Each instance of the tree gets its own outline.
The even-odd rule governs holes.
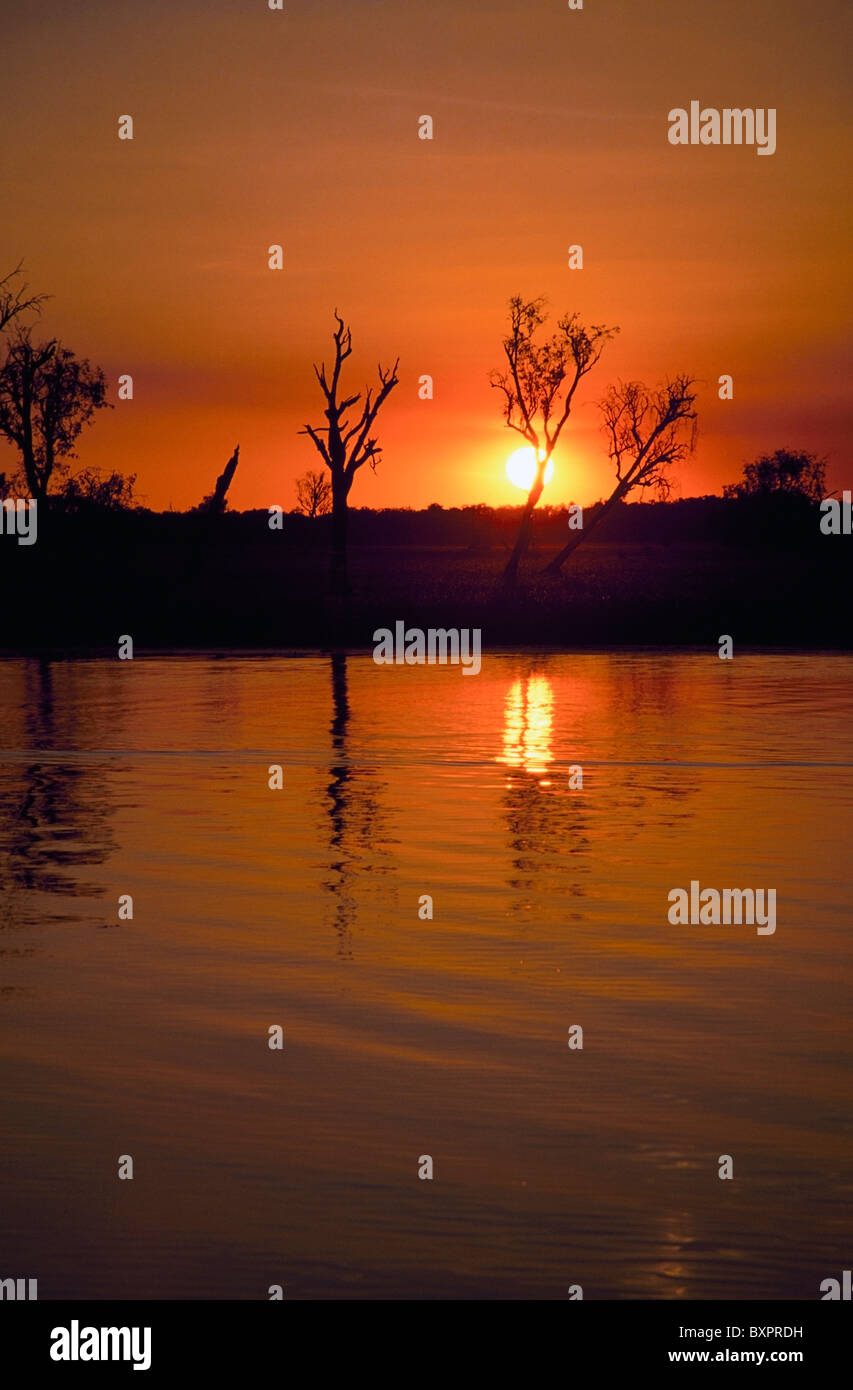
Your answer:
[[[332,494],[332,554],[331,577],[333,590],[340,593],[349,591],[346,562],[348,498],[357,471],[368,461],[374,472],[381,457],[381,449],[376,438],[370,434],[379,410],[398,381],[399,357],[389,371],[378,365],[379,387],[366,389],[358,418],[351,424],[346,414],[362,401],[362,393],[340,398],[342,366],[352,352],[351,331],[335,309],[336,329],[334,333],[335,359],[330,380],[327,374],[325,361],[313,368],[326,401],[325,415],[328,423],[322,427],[305,426],[301,432],[310,436],[330,473]]]
[[[824,497],[826,460],[806,452],[797,452],[781,449],[770,455],[764,455],[745,465],[741,482],[723,487],[723,496],[729,498],[761,497],[766,498],[782,494],[804,498],[811,502],[819,502]]]
[[[74,446],[81,431],[97,410],[107,406],[105,377],[101,370],[80,359],[56,340],[33,345],[29,330],[20,329],[10,344],[0,370],[0,433],[18,449],[27,487],[34,500],[45,501],[53,476],[66,477],[69,470],[68,460],[74,456]]]
[[[30,311],[38,313],[47,296],[43,294],[27,296],[28,285],[24,281],[16,288],[13,283],[23,275],[23,263],[19,262],[17,267],[0,279],[0,332],[5,331],[12,322]]]
[[[547,320],[544,298],[526,302],[516,295],[509,302],[510,331],[503,344],[508,366],[508,371],[492,371],[489,385],[503,392],[505,398],[503,410],[506,425],[522,436],[535,452],[536,470],[522,515],[517,539],[504,573],[505,583],[515,583],[519,564],[529,545],[532,513],[543,491],[546,472],[562,430],[569,417],[575,393],[581,380],[597,363],[606,344],[619,330],[598,325],[585,328],[577,314],[565,314],[558,320],[555,333],[542,344],[535,343],[536,334]]]
[[[239,443],[232,454],[222,473],[218,477],[213,493],[206,494],[200,503],[188,510],[192,513],[203,514],[213,517],[224,515],[228,507],[227,493],[236,471],[239,461]]]
[[[114,511],[129,510],[137,504],[134,491],[137,475],[124,475],[116,471],[104,476],[96,469],[84,469],[67,479],[59,496],[63,513],[70,514],[93,510],[102,511]]]
[[[296,480],[297,500],[297,511],[309,518],[328,514],[332,507],[332,488],[327,478],[319,471],[308,470],[303,476]]]
[[[695,446],[696,422],[694,380],[686,375],[679,375],[650,390],[638,382],[619,383],[611,387],[599,405],[603,420],[602,427],[608,442],[608,454],[615,467],[616,485],[610,495],[585,527],[577,531],[543,572],[557,574],[568,558],[611,509],[634,489],[655,489],[660,498],[665,499],[670,491],[669,468],[690,454]]]

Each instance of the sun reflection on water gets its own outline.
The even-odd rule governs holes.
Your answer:
[[[496,759],[511,768],[519,768],[530,774],[545,774],[552,759],[553,689],[549,679],[541,675],[533,675],[515,680],[506,698],[503,742],[503,755]],[[540,785],[547,786],[551,783],[546,779],[540,781]]]

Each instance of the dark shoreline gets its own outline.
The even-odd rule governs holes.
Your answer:
[[[559,515],[542,515],[515,592],[500,590],[514,516],[492,513],[354,513],[349,558],[351,594],[330,595],[327,520],[285,516],[283,530],[270,531],[265,513],[230,513],[210,524],[191,514],[133,513],[91,517],[47,518],[34,547],[0,544],[0,582],[4,599],[0,649],[9,652],[117,650],[119,636],[130,634],[137,651],[373,649],[373,632],[402,620],[408,628],[480,628],[484,651],[512,646],[572,650],[656,648],[715,650],[723,633],[732,637],[736,651],[754,648],[797,651],[853,649],[853,623],[846,597],[851,591],[852,538],[822,536],[812,514],[775,516],[717,499],[697,499],[684,503],[630,506],[591,534],[558,577],[541,574],[565,533]],[[464,522],[467,545],[455,534]]]
[[[372,657],[373,647],[324,645],[310,646],[211,646],[205,647],[135,647],[134,659],[161,660],[194,660],[200,657],[213,660],[244,660],[270,659],[305,660],[342,655],[349,658]],[[708,656],[708,646],[664,644],[602,645],[576,648],[540,643],[505,643],[494,645],[483,651],[483,662],[489,657],[526,656],[533,660],[575,653],[580,655],[669,656]],[[68,645],[37,647],[0,647],[0,660],[95,661],[116,659],[116,651],[112,646],[78,647]],[[743,643],[737,649],[737,655],[765,657],[784,655],[827,657],[848,655],[851,648],[814,646],[800,647]]]

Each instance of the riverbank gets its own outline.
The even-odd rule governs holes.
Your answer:
[[[371,646],[373,630],[402,621],[413,627],[481,628],[484,647],[535,643],[564,648],[633,645],[716,645],[721,634],[730,634],[736,645],[851,649],[853,633],[848,606],[839,599],[849,591],[851,550],[843,537],[829,538],[802,551],[693,541],[650,544],[592,542],[581,547],[558,578],[539,572],[555,552],[549,546],[531,551],[514,594],[500,593],[500,576],[507,557],[505,547],[352,546],[350,554],[351,594],[336,598],[328,590],[328,557],[325,547],[287,544],[266,529],[250,544],[238,531],[217,533],[214,543],[193,547],[178,533],[133,534],[120,527],[76,544],[73,531],[60,536],[51,547],[5,548],[0,569],[5,600],[0,647],[6,650],[113,648],[122,634],[132,634],[136,648],[239,648],[340,645],[357,649]]]

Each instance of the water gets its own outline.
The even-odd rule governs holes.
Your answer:
[[[366,656],[169,657],[131,662],[6,660],[0,667],[0,1047],[2,1106],[0,1277],[38,1277],[40,1298],[265,1298],[274,1283],[290,1298],[562,1298],[578,1283],[587,1298],[806,1298],[850,1264],[851,1114],[849,841],[853,809],[852,658],[845,655],[716,656],[652,653],[489,656],[475,679],[454,668],[379,668]],[[671,927],[666,894],[694,878],[704,886],[776,888],[778,931],[760,937],[753,926]],[[133,921],[118,920],[118,895],[133,895]],[[133,1156],[134,1181],[117,1179],[119,1155]],[[268,789],[271,763],[283,766],[284,790]],[[733,1156],[734,1180],[717,1178],[721,1154]],[[269,1050],[268,1029],[285,1028],[284,1050]],[[417,1178],[424,1154],[434,1158],[434,1181]],[[566,1046],[574,1024],[583,1026],[583,1051]],[[434,897],[434,919],[418,916],[423,894]]]

